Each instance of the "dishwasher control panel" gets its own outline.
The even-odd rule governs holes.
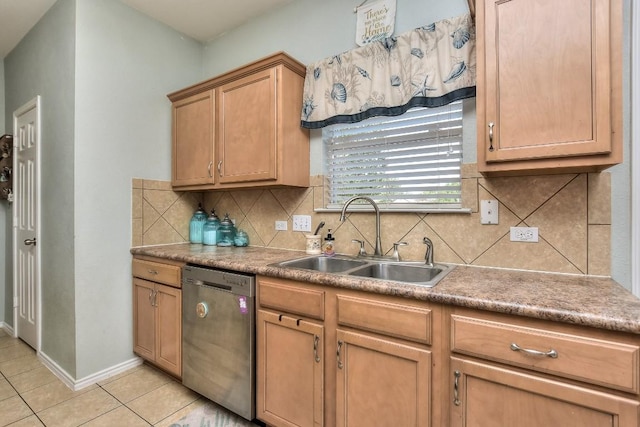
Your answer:
[[[208,286],[231,292],[235,294],[251,297],[255,296],[255,275],[212,268],[190,265],[183,266],[183,285],[193,285]]]

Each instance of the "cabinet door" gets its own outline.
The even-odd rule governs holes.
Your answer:
[[[138,278],[133,278],[133,305],[134,335],[134,352],[142,357],[153,361],[155,358],[156,344],[155,337],[156,333],[155,310],[153,303],[155,292],[155,284]]]
[[[456,358],[452,358],[451,426],[455,427],[490,426],[506,426],[535,427],[547,425],[560,425],[564,427],[610,427],[637,426],[639,421],[638,412],[638,402],[556,381],[542,378],[490,365]]]
[[[270,68],[221,86],[217,89],[218,103],[218,153],[219,159],[218,170],[220,183],[234,183],[273,180],[277,179],[276,125],[277,115],[276,78],[277,68]]]
[[[182,319],[182,301],[181,290],[172,287],[156,284],[156,292],[155,305],[156,315],[156,363],[161,367],[179,377],[181,376],[181,347],[182,329],[181,325]]]
[[[273,426],[302,426],[306,427],[323,426],[324,372],[323,350],[324,346],[324,326],[287,315],[282,315],[259,309],[257,317],[258,321],[257,332],[257,418]]]
[[[209,90],[173,103],[172,109],[173,119],[172,183],[174,187],[202,184],[214,184],[214,97],[213,90]]]
[[[479,169],[483,170],[483,160],[487,163],[597,155],[610,153],[612,149],[612,49],[622,49],[611,42],[612,10],[618,1],[602,0],[531,1],[527,0],[479,0],[478,5],[478,111]],[[589,159],[582,164],[589,165]]]
[[[336,426],[401,426],[405,427],[418,426],[430,426],[431,353],[426,350],[377,338],[363,334],[337,329],[338,350]]]

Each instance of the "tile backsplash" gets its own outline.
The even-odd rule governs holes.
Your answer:
[[[384,252],[390,252],[394,242],[405,241],[409,245],[400,247],[400,253],[404,260],[424,260],[425,248],[422,240],[425,235],[433,241],[435,258],[437,262],[592,275],[610,275],[611,218],[609,173],[547,175],[518,177],[486,178],[476,172],[476,164],[463,164],[463,207],[471,209],[471,213],[381,213],[381,237]],[[324,204],[324,176],[311,176],[311,187],[304,189],[260,189],[231,191],[187,192],[173,191],[169,182],[134,178],[132,185],[132,246],[188,242],[189,220],[200,202],[209,213],[213,207],[221,218],[226,213],[236,221],[236,225],[247,232],[252,246],[305,250],[305,233],[292,231],[292,215],[311,215],[313,228],[324,220],[323,236],[330,227],[336,239],[337,253],[356,254],[359,248],[351,239],[365,240],[367,252],[372,254],[375,241],[375,217],[373,213],[350,213],[346,222],[340,223],[338,212],[314,212],[314,208],[322,208]],[[480,200],[493,199],[499,201],[499,225],[481,225],[479,210]],[[539,243],[510,242],[511,226],[539,227]],[[275,221],[288,220],[288,231],[275,231]]]

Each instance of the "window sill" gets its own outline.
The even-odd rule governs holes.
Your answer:
[[[409,208],[400,207],[396,208],[381,208],[379,209],[381,213],[426,213],[433,214],[431,213],[442,214],[471,214],[472,210],[469,208]],[[358,207],[351,205],[348,209],[348,213],[360,212],[363,213],[376,212],[373,208],[369,206]],[[342,209],[341,207],[330,207],[328,208],[315,208],[313,212],[320,213],[341,213]]]

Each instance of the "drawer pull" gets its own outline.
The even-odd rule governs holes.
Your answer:
[[[149,274],[157,275],[158,273],[158,271],[156,270],[149,269],[147,270]]]
[[[558,352],[553,349],[546,352],[536,350],[532,349],[523,348],[514,343],[510,345],[511,350],[515,351],[519,351],[524,353],[528,355],[535,356],[555,358],[559,357],[558,356]]]

